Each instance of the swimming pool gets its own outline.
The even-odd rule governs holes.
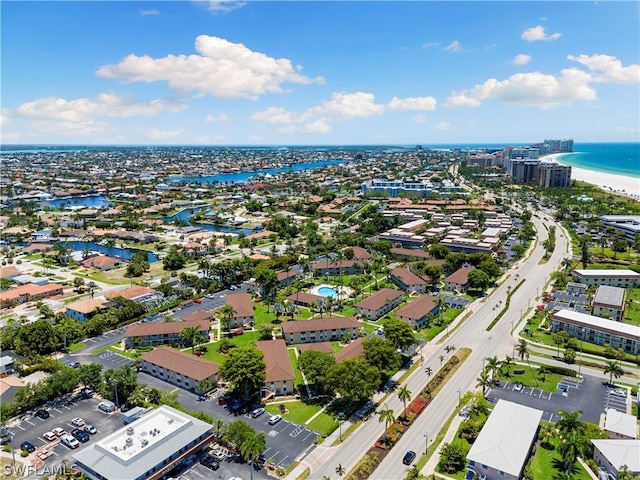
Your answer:
[[[318,295],[325,297],[330,297],[335,298],[339,297],[337,292],[334,288],[327,286],[322,286],[318,288]]]

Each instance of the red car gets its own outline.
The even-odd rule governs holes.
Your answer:
[[[244,330],[240,328],[233,331],[234,335],[242,335],[244,331],[242,331]]]
[[[201,299],[197,298],[192,300],[194,301],[192,302],[199,304],[203,303],[202,302]]]

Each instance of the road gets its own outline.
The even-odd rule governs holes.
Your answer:
[[[424,346],[425,363],[423,368],[416,369],[405,382],[414,397],[426,386],[428,379],[424,367],[429,366],[436,372],[440,367],[440,355],[447,357],[445,346],[453,344],[456,348],[467,347],[473,351],[464,364],[442,389],[427,408],[401,438],[369,478],[376,479],[395,479],[404,477],[409,468],[402,464],[402,458],[408,449],[419,453],[424,452],[427,440],[432,441],[456,407],[459,395],[476,387],[476,380],[486,357],[511,355],[515,341],[511,334],[512,325],[520,320],[522,312],[535,305],[535,297],[540,295],[551,274],[570,252],[567,235],[557,228],[556,249],[547,263],[539,263],[544,253],[542,244],[547,237],[547,231],[544,224],[555,225],[551,220],[533,217],[532,220],[538,232],[538,241],[531,255],[507,272],[507,279],[485,301],[477,301],[470,307],[473,313],[444,343]],[[374,415],[346,440],[343,446],[319,450],[320,463],[313,457],[314,451],[306,462],[313,468],[309,479],[334,478],[336,465],[340,464],[349,472],[384,431],[384,426]],[[522,279],[526,279],[525,283],[512,295],[509,309],[489,333],[485,330],[506,301],[508,292]],[[402,405],[395,392],[385,402],[398,416],[402,411]],[[499,309],[492,309],[501,302]]]

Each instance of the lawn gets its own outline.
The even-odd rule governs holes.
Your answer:
[[[80,342],[72,344],[68,348],[68,352],[71,353],[75,352],[85,347],[85,343],[81,342]]]
[[[304,380],[301,372],[298,367],[297,361],[297,357],[295,351],[295,347],[293,348],[289,348],[287,349],[295,374],[295,385],[298,390],[304,388]]]
[[[299,425],[303,424],[311,417],[322,409],[322,405],[310,405],[300,401],[295,401],[293,402],[287,402],[282,404],[286,406],[288,413],[282,414],[280,412],[279,406],[281,402],[276,402],[267,404],[266,407],[267,412],[272,415],[280,414],[283,418]]]
[[[640,325],[640,300],[630,300],[625,313],[625,322],[634,325]]]
[[[275,315],[273,312],[271,307],[269,305],[269,312],[267,306],[261,301],[254,301],[254,317],[256,328],[263,324],[272,323],[275,319]],[[287,319],[281,316],[281,320],[285,320]]]
[[[530,466],[532,478],[539,479],[569,478],[563,476],[562,467],[562,460],[560,455],[557,450],[560,440],[558,439],[551,440],[552,449],[548,450],[539,444],[531,461]],[[591,480],[590,476],[577,461],[573,467],[573,471],[570,478],[577,480]]]
[[[539,369],[533,366],[533,374],[528,365],[517,364],[519,365],[512,365],[510,378],[504,374],[500,374],[500,379],[506,380],[512,382],[519,382],[526,386],[539,388],[546,391],[555,393],[557,385],[563,379],[562,375],[550,373],[546,373],[543,379],[539,374]],[[520,374],[514,374],[515,370],[524,370],[524,373]]]
[[[323,412],[315,418],[308,424],[308,428],[319,433],[324,437],[325,437],[332,433],[339,425],[338,421],[337,421],[331,416]]]

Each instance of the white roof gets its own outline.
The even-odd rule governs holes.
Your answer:
[[[526,463],[532,444],[535,440],[539,423],[543,413],[542,411],[500,399],[497,403],[467,455],[468,459],[514,476],[519,477]]]
[[[640,327],[633,325],[602,318],[587,314],[585,314],[571,310],[564,309],[557,312],[553,315],[553,319],[562,321],[566,320],[598,330],[604,329],[613,331],[623,335],[627,335],[636,338],[640,338]]]
[[[625,277],[636,278],[640,278],[640,274],[632,270],[628,269],[595,269],[589,270],[581,269],[577,269],[573,271],[578,275],[585,278],[592,277],[605,277],[616,278]]]
[[[606,415],[604,429],[613,433],[616,433],[630,438],[637,439],[637,431],[636,416],[620,412],[614,409],[610,408],[606,410]]]
[[[590,441],[614,467],[618,470],[625,464],[631,472],[640,472],[640,455],[637,453],[640,452],[640,440],[622,439],[594,439]]]

